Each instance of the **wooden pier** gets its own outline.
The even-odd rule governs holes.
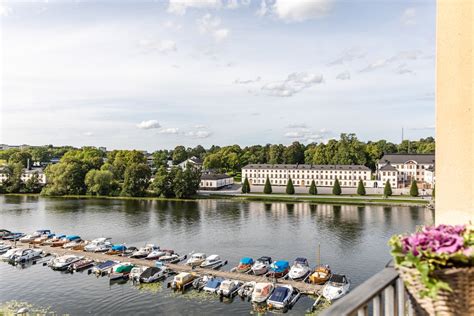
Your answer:
[[[66,255],[76,255],[85,257],[97,261],[103,261],[112,260],[122,262],[130,262],[136,265],[146,266],[151,267],[155,267],[155,260],[149,260],[132,258],[113,255],[108,255],[104,253],[85,252],[81,250],[64,249],[61,247],[53,247],[42,245],[37,245],[17,243],[16,246],[20,248],[25,248],[32,247],[43,250],[43,252],[47,254]],[[193,267],[183,264],[167,264],[164,266],[175,272],[190,272],[200,275],[211,275],[225,279],[233,279],[245,282],[255,281],[256,282],[274,282],[274,278],[268,278],[264,276],[257,276],[249,274],[201,268],[199,267],[191,268]],[[277,279],[276,284],[288,284],[292,286],[303,294],[314,295],[319,295],[322,289],[321,285],[310,284],[305,282],[282,279]]]

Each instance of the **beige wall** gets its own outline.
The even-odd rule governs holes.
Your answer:
[[[473,62],[474,0],[437,0],[437,41],[436,74],[437,78],[436,87],[436,204],[435,219],[436,223],[459,224],[474,221],[474,156],[473,101]]]

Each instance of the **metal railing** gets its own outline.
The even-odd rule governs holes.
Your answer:
[[[356,288],[344,297],[337,301],[329,308],[322,313],[321,316],[353,316],[351,315],[364,316],[368,315],[381,316],[383,315],[388,316],[413,316],[414,312],[405,290],[404,285],[397,272],[392,266],[388,266]]]

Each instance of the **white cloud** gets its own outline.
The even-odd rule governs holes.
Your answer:
[[[219,17],[215,17],[208,13],[201,18],[196,21],[200,32],[204,34],[211,34],[216,41],[221,41],[227,38],[230,32],[228,28],[221,27],[221,21]]]
[[[198,138],[202,139],[203,138],[207,138],[211,136],[213,134],[209,131],[205,130],[200,130],[196,131],[190,131],[184,134],[187,136],[193,138]]]
[[[256,15],[261,17],[267,15],[269,9],[267,5],[266,0],[261,0],[260,8],[256,11]]]
[[[179,128],[162,128],[157,132],[160,134],[178,134],[179,132]]]
[[[359,49],[357,48],[352,48],[346,50],[342,52],[341,56],[332,61],[327,64],[330,66],[337,65],[341,64],[365,57],[365,53]]]
[[[235,80],[234,81],[235,84],[247,84],[259,82],[261,79],[261,77],[259,76],[254,79],[250,79],[244,80],[239,79],[239,78]]]
[[[298,22],[310,19],[319,18],[326,15],[330,10],[332,6],[332,0],[287,0],[276,0],[272,8],[273,13],[279,18],[286,21],[291,22]]]
[[[177,23],[173,21],[168,21],[170,20],[163,22],[162,27],[163,27],[167,29],[176,30],[180,30],[182,29],[182,25]]]
[[[159,123],[157,120],[148,120],[146,121],[142,121],[141,123],[137,124],[137,127],[140,129],[153,129],[160,128],[160,124]]]
[[[405,9],[401,17],[401,23],[406,26],[408,26],[416,24],[416,9],[414,8],[408,8],[406,9]]]
[[[323,76],[304,72],[299,73],[293,73],[289,75],[286,80],[278,82],[274,82],[265,84],[261,89],[269,95],[281,97],[290,97],[306,88],[308,88],[316,84],[319,84],[323,82]]]
[[[139,46],[143,51],[147,53],[152,52],[158,52],[162,54],[166,54],[177,51],[177,46],[175,42],[171,40],[152,40],[144,39],[139,41]]]
[[[83,135],[89,137],[94,136],[94,133],[89,131],[85,132],[84,131]]]
[[[406,74],[415,74],[414,71],[408,68],[407,63],[406,65],[405,63],[398,66],[395,71],[396,73],[401,75]]]
[[[320,142],[322,142],[327,139],[327,137],[332,133],[330,132],[324,128],[323,128],[318,131],[312,131],[308,129],[304,129],[297,131],[290,131],[285,133],[284,136],[291,139],[298,140],[305,143]]]
[[[12,9],[9,7],[3,4],[0,4],[0,17],[5,17],[9,16],[12,12]]]
[[[419,59],[422,55],[423,55],[421,51],[416,50],[413,50],[409,51],[402,51],[391,57],[387,59],[380,59],[370,64],[364,68],[359,71],[360,72],[369,72],[386,66],[395,62],[407,60],[407,61],[411,61]]]
[[[301,128],[306,129],[307,127],[307,125],[303,123],[291,123],[287,125],[287,128]]]
[[[184,15],[188,8],[203,9],[218,9],[222,7],[222,2],[219,0],[169,0],[169,3],[167,11],[174,14],[179,15]]]
[[[388,61],[387,59],[380,59],[370,64],[364,68],[359,71],[360,72],[369,72],[383,67],[387,65]]]
[[[296,131],[290,131],[292,132],[287,132],[283,135],[286,137],[291,138],[301,138],[305,136],[305,133],[300,132]]]
[[[341,80],[349,80],[351,79],[351,75],[350,75],[349,71],[345,71],[341,73],[339,73],[336,77],[336,79]]]

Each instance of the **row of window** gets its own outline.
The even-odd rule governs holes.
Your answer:
[[[334,181],[315,181],[316,185],[323,186],[332,186],[334,185]],[[341,186],[349,186],[356,187],[358,184],[358,182],[350,181],[342,181],[340,182]],[[271,185],[286,185],[287,183],[286,179],[284,180],[270,180]],[[311,181],[299,180],[295,180],[294,183],[296,185],[304,185],[309,186],[311,185]],[[252,179],[250,182],[253,184],[264,184],[266,180],[258,179]],[[364,182],[364,186],[368,185],[366,184],[368,183]]]
[[[311,174],[318,173],[332,173],[334,172],[342,174],[343,173],[347,174],[348,173],[357,173],[362,174],[360,173],[370,172],[369,170],[363,171],[356,171],[352,170],[348,171],[334,170],[274,170],[256,169],[254,170],[250,169],[248,170],[243,170],[243,172],[247,171],[248,172],[262,172],[266,173],[270,172],[283,173],[288,173],[286,172],[293,173],[301,173],[299,172],[306,173],[313,173]]]
[[[367,176],[366,175],[362,176],[360,174],[358,177],[355,175],[351,176],[343,175],[336,178],[346,180],[367,180]],[[302,174],[301,179],[335,179],[336,175],[326,175],[319,177],[319,175],[314,176],[307,175],[306,177]],[[247,174],[249,175],[244,174],[243,177],[247,176],[249,178],[266,178],[266,175],[260,174]],[[269,178],[280,178],[285,179],[289,178],[285,175],[277,174],[268,174]],[[299,175],[296,175],[291,178],[294,179],[300,179],[300,178]]]

